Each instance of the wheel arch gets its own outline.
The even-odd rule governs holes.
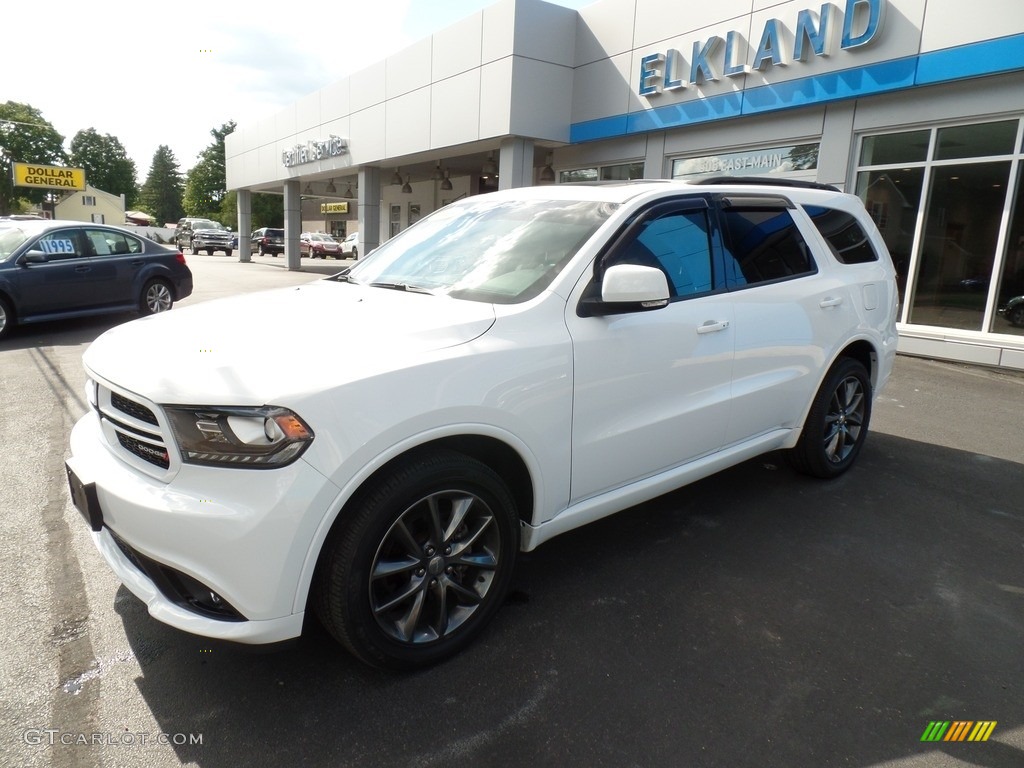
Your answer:
[[[412,457],[440,449],[452,450],[479,461],[496,473],[506,485],[515,502],[518,519],[521,524],[531,524],[535,506],[535,481],[527,462],[512,444],[495,436],[475,433],[462,433],[434,437],[406,448],[391,456],[365,476],[345,494],[344,499],[333,516],[324,519],[311,542],[300,577],[294,601],[294,611],[307,610],[328,541],[350,507],[358,502],[363,491],[371,487],[398,464]]]

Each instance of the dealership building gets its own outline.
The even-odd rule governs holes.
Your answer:
[[[450,201],[498,189],[586,181],[667,178],[692,180],[724,175],[803,179],[831,184],[861,197],[886,240],[898,273],[901,299],[900,352],[1024,370],[1024,318],[1016,326],[1013,299],[1024,294],[1024,8],[1020,0],[843,0],[831,2],[600,0],[578,11],[536,0],[503,0],[294,103],[277,114],[241,125],[226,140],[227,186],[238,191],[239,231],[250,232],[252,192],[283,194],[289,267],[299,268],[298,234],[307,228],[342,235],[357,231],[360,255]]]

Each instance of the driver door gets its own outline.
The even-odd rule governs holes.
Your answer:
[[[572,438],[571,504],[637,481],[719,450],[724,440],[729,418],[734,349],[733,309],[729,294],[715,283],[713,236],[704,198],[684,198],[652,208],[636,220],[600,262],[589,291],[597,291],[601,270],[615,264],[630,263],[659,268],[667,274],[670,302],[660,309],[582,318],[571,301],[566,319],[573,343],[574,395]]]

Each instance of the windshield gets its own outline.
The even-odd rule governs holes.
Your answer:
[[[9,227],[5,226],[0,226],[0,259],[5,259],[11,255],[15,250],[27,240],[29,236],[25,231],[18,227],[14,226]]]
[[[384,287],[423,290],[456,298],[504,304],[526,301],[542,292],[583,244],[609,216],[615,206],[606,203],[582,201],[470,201],[445,206],[381,246],[367,259],[351,269],[350,276],[359,282]]]
[[[222,225],[213,221],[196,221],[193,225],[193,230],[202,230],[204,229],[221,230],[227,229]]]

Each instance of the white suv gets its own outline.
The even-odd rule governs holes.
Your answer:
[[[724,178],[717,183],[648,182],[518,189],[470,198],[446,206],[389,241],[345,273],[294,288],[213,301],[113,328],[93,343],[84,356],[91,410],[73,429],[68,474],[73,499],[91,526],[95,543],[118,576],[157,619],[192,633],[250,643],[270,643],[298,636],[309,608],[356,657],[376,666],[412,669],[450,656],[477,635],[502,605],[518,551],[768,451],[783,449],[800,471],[828,479],[850,469],[865,441],[874,396],[888,379],[895,355],[897,294],[892,263],[859,199],[818,185],[775,185]],[[356,328],[337,346],[294,331],[295,322],[251,328],[270,308],[304,326]]]

